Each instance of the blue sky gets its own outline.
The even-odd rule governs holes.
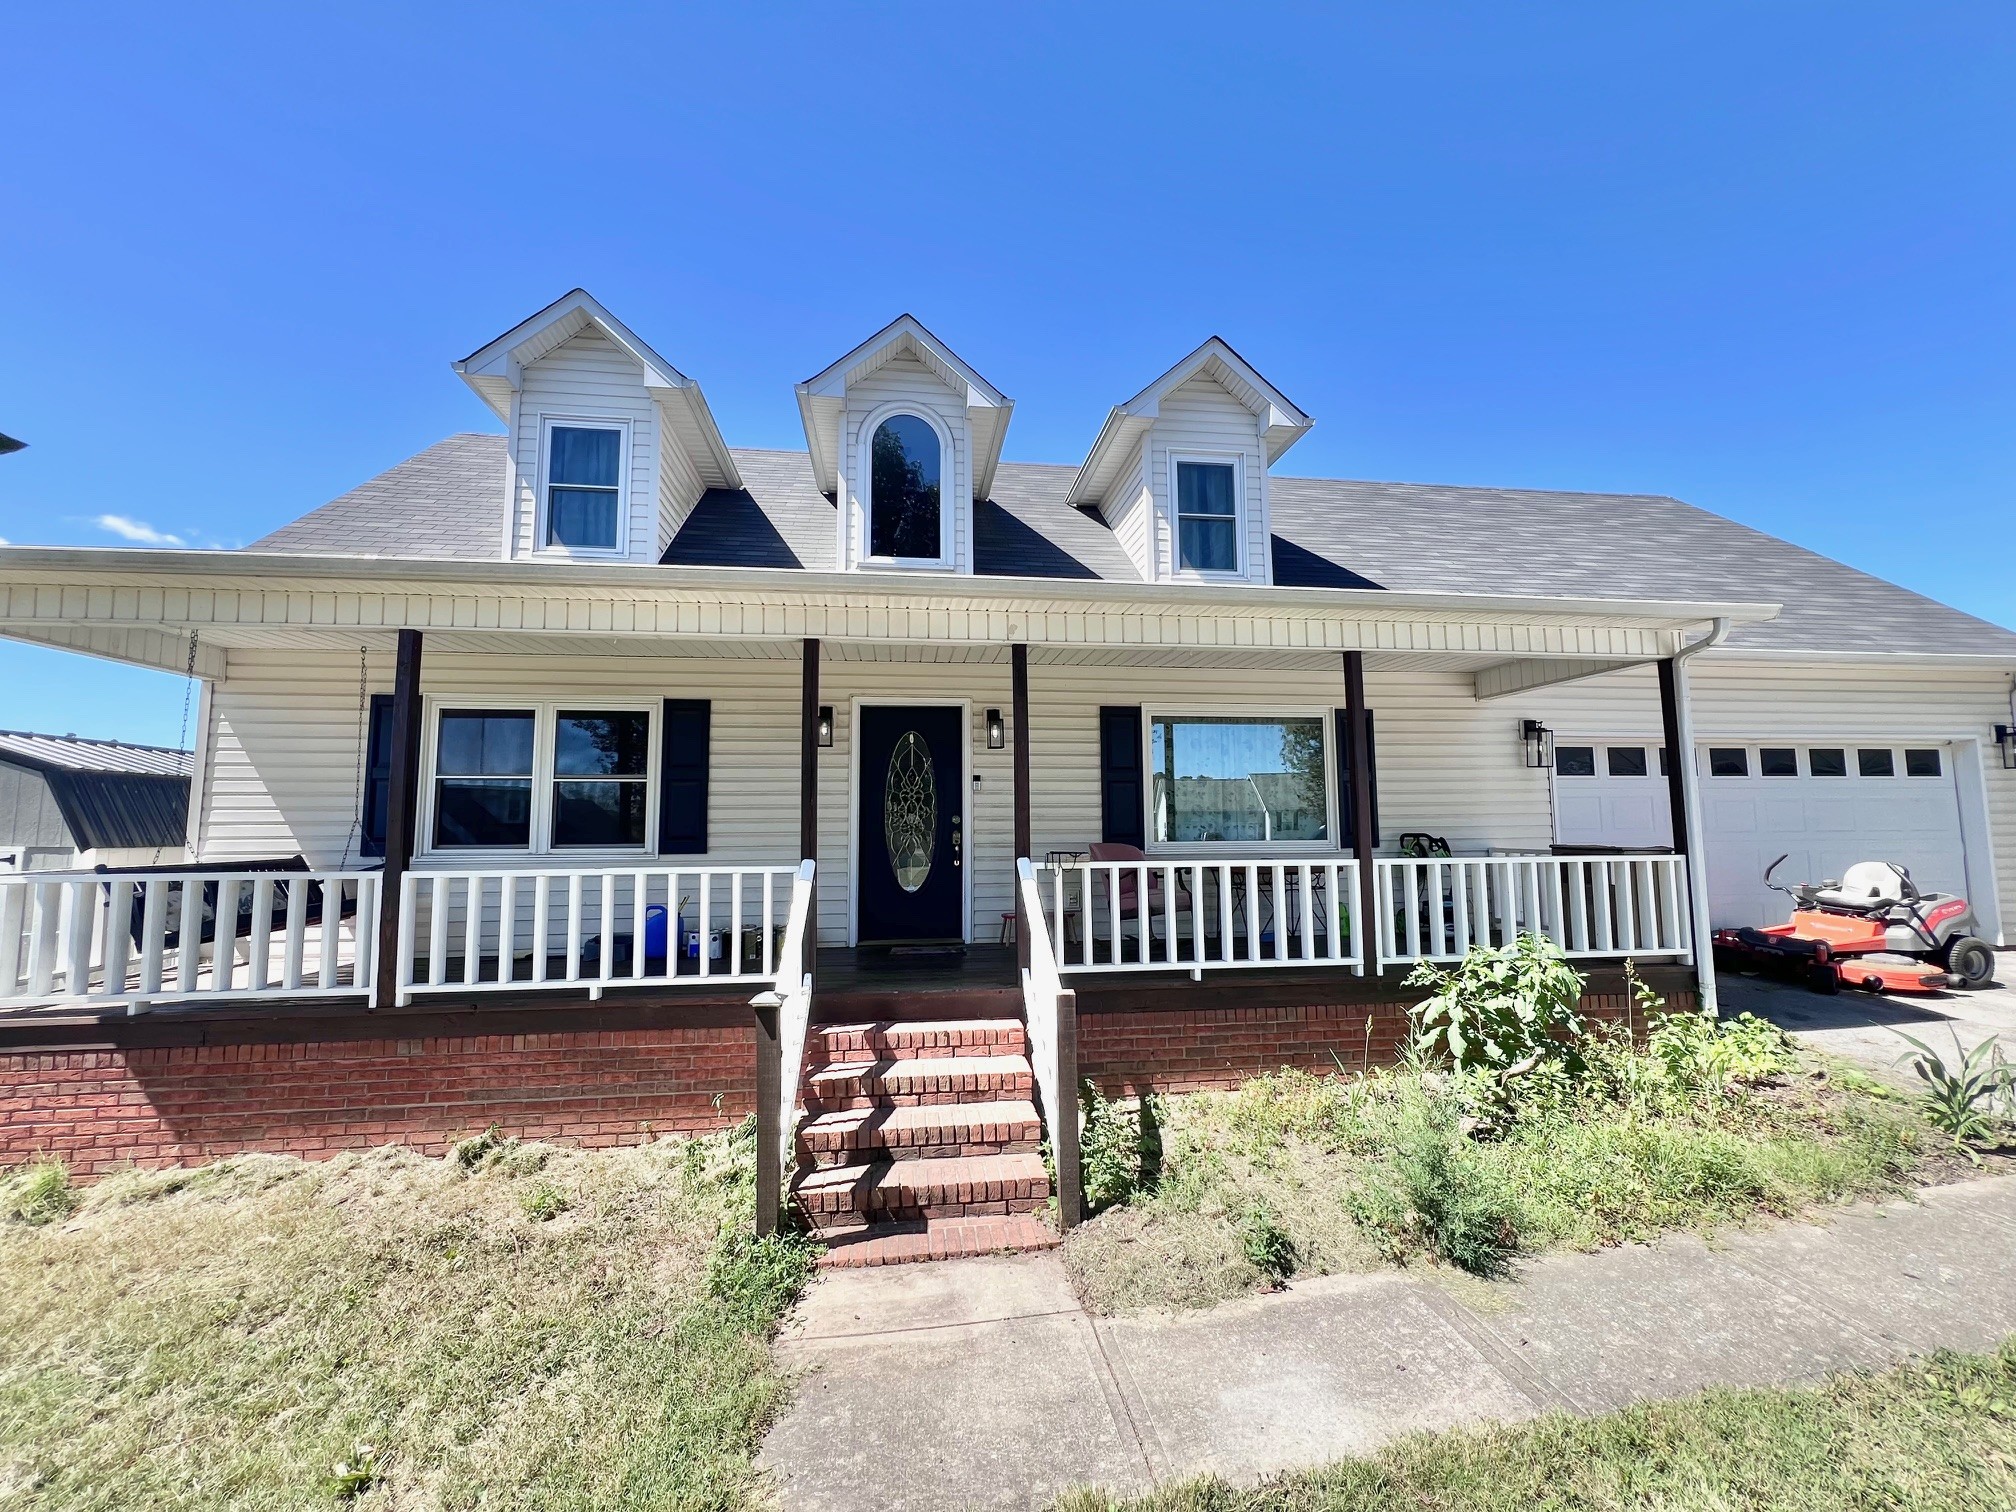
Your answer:
[[[497,427],[447,365],[575,284],[587,287],[704,387],[732,443],[802,445],[790,387],[904,309],[913,311],[1018,402],[1006,455],[1055,462],[1082,457],[1106,409],[1216,331],[1319,420],[1286,470],[1333,476],[1669,493],[1826,552],[2002,623],[2016,625],[2016,89],[2016,6],[1748,3],[1222,7],[345,7],[34,7],[11,16],[0,115],[0,429],[32,444],[0,462],[0,536],[16,542],[242,544],[452,431]],[[0,725],[173,741],[183,708],[179,679],[0,644]]]

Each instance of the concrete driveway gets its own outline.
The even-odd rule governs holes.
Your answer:
[[[1829,996],[1792,984],[1723,972],[1718,979],[1724,1015],[1747,1011],[1775,1023],[1808,1047],[1860,1063],[1871,1072],[1897,1079],[1899,1058],[1909,1050],[1893,1029],[1914,1036],[1952,1061],[1953,1034],[1969,1050],[1985,1039],[1998,1036],[2009,1059],[2016,1058],[2016,962],[2016,951],[1998,951],[1997,983],[1982,991],[1915,995],[1844,992]]]

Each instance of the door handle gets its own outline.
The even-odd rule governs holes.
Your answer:
[[[952,849],[952,865],[956,868],[961,867],[962,836],[961,817],[954,815],[951,821],[952,825],[951,839]]]

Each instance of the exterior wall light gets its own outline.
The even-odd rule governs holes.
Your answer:
[[[990,708],[985,713],[987,749],[1000,750],[1005,747],[1005,724],[1000,709]]]
[[[817,730],[817,746],[830,749],[834,743],[834,715],[832,706],[820,706],[818,713]]]
[[[1554,733],[1538,720],[1526,719],[1521,721],[1520,732],[1524,750],[1524,761],[1528,768],[1549,769],[1553,767],[1555,754]]]
[[[2001,754],[2003,768],[2016,770],[2016,725],[1998,724],[1995,727],[1995,739]]]

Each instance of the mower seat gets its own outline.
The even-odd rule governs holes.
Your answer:
[[[1883,862],[1861,862],[1850,866],[1837,886],[1816,889],[1815,898],[1825,907],[1868,913],[1885,910],[1903,901],[1910,890],[1909,878],[1895,864]]]

